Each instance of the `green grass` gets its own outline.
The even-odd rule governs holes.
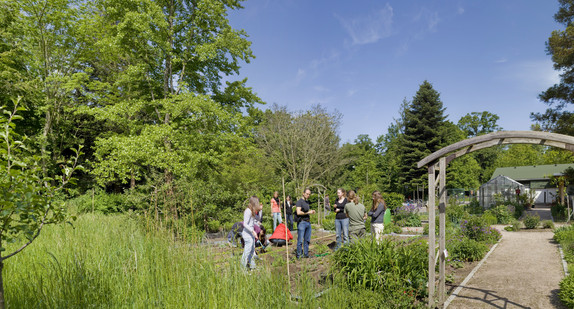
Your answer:
[[[125,215],[84,214],[79,217],[73,227],[69,225],[47,226],[37,240],[23,252],[6,261],[4,272],[5,294],[8,308],[300,308],[331,308],[370,307],[374,305],[385,309],[384,303],[373,303],[374,292],[368,290],[351,292],[345,284],[330,283],[318,288],[304,269],[292,275],[292,290],[297,299],[290,298],[287,278],[281,271],[262,267],[252,272],[244,272],[239,265],[240,255],[234,256],[221,251],[215,252],[208,246],[194,245],[175,241],[164,232],[146,232],[143,224]]]
[[[145,233],[135,221],[123,216],[109,216],[89,214],[80,217],[73,228],[69,225],[53,226],[46,228],[36,242],[20,254],[7,261],[4,274],[7,304],[12,308],[114,308],[121,307],[144,308],[148,307],[177,308],[203,307],[207,308],[274,307],[284,306],[290,302],[284,292],[287,282],[280,276],[272,277],[270,273],[262,270],[246,275],[239,267],[239,256],[216,263],[210,259],[206,246],[192,246],[174,242],[164,235]],[[256,297],[260,293],[276,297]]]

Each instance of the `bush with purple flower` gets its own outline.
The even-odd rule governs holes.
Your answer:
[[[482,217],[478,216],[473,216],[467,220],[461,221],[461,231],[463,235],[471,239],[478,241],[482,241],[490,243],[494,243],[498,241],[501,237],[501,233],[496,229],[491,227]]]

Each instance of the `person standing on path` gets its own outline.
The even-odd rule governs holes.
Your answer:
[[[293,215],[292,204],[290,195],[288,195],[284,204],[286,215],[286,221],[288,229],[291,231],[293,230]]]
[[[349,221],[349,233],[350,237],[355,238],[359,238],[364,236],[366,231],[365,226],[365,221],[367,217],[367,213],[364,205],[360,203],[355,191],[348,191],[348,198],[349,202],[345,206],[345,213],[347,214]]]
[[[368,213],[369,216],[371,216],[371,232],[373,236],[377,241],[381,241],[384,231],[384,216],[386,209],[386,205],[381,193],[378,191],[374,191],[372,195],[373,204],[371,209]]]
[[[311,238],[311,232],[312,232],[310,220],[310,214],[314,214],[316,210],[311,210],[308,200],[311,194],[311,190],[308,188],[306,188],[303,193],[303,197],[297,201],[296,206],[296,213],[300,221],[297,225],[298,236],[296,256],[298,260],[300,258],[304,255],[305,258],[309,258],[309,245]]]
[[[255,243],[258,236],[254,229],[255,222],[261,220],[261,218],[257,218],[258,214],[261,209],[261,205],[258,198],[255,196],[250,197],[248,207],[245,209],[243,219],[243,226],[242,237],[244,241],[244,250],[241,261],[241,265],[246,269],[254,269],[256,266],[253,258],[255,251]]]
[[[273,229],[274,231],[277,225],[278,224],[282,223],[281,213],[279,195],[278,191],[275,191],[271,200],[271,209],[273,217]]]
[[[338,198],[334,205],[334,210],[336,213],[335,223],[336,237],[336,245],[335,250],[339,248],[344,244],[349,242],[349,220],[344,212],[345,206],[347,203],[346,192],[343,188],[339,188],[337,191]]]

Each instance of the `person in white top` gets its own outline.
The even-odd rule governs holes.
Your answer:
[[[249,200],[249,204],[244,212],[243,223],[244,227],[242,232],[242,236],[245,245],[244,250],[241,261],[241,265],[247,269],[254,269],[256,266],[253,257],[255,253],[255,243],[258,238],[257,234],[254,230],[254,225],[257,221],[261,221],[261,218],[259,216],[262,206],[259,202],[259,200],[256,196],[252,196]]]

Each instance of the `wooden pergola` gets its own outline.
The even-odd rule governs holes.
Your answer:
[[[428,268],[429,277],[428,282],[428,308],[442,307],[446,299],[445,278],[445,262],[446,258],[445,239],[445,210],[447,203],[446,180],[446,168],[451,161],[468,153],[498,145],[515,144],[532,144],[556,147],[574,152],[574,137],[560,134],[534,131],[500,131],[467,139],[447,146],[431,154],[418,162],[417,167],[420,168],[426,166],[428,170],[428,195],[429,233],[428,240],[429,248],[428,255],[429,259]],[[435,200],[437,187],[439,199],[439,245],[438,252],[436,251],[435,220]],[[435,269],[437,260],[439,260],[439,276],[437,302],[435,300],[436,274]]]

